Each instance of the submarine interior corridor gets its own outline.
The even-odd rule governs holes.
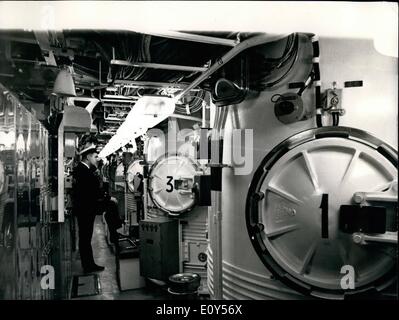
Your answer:
[[[372,38],[331,36],[297,30],[289,33],[228,31],[175,31],[171,32],[66,28],[56,30],[0,29],[0,300],[11,300],[397,300],[398,172],[398,58],[378,52]]]

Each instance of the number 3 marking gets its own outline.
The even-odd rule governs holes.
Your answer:
[[[171,192],[173,191],[173,184],[171,183],[173,179],[173,176],[167,176],[168,180],[169,179],[167,183],[167,186],[171,187],[169,188],[171,189],[166,189],[166,191],[170,193]]]

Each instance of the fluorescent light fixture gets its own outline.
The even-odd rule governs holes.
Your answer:
[[[142,96],[135,104],[120,127],[118,129],[116,133],[100,152],[99,157],[104,158],[132,141],[139,136],[143,135],[148,129],[155,126],[173,114],[175,109],[175,99],[168,96]]]

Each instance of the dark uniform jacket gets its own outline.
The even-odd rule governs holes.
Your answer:
[[[74,181],[73,188],[73,211],[76,216],[82,215],[96,215],[97,213],[99,201],[101,197],[101,193],[100,182],[93,169],[89,169],[86,165],[81,162],[74,168],[73,174]]]

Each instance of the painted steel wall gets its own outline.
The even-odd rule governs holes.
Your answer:
[[[16,169],[15,134],[16,130],[15,123],[15,116],[16,106],[8,95],[4,94],[5,88],[0,85],[0,133],[1,137],[0,142],[1,149],[0,154],[0,225],[0,299],[13,299],[16,295],[16,285],[15,280],[17,276],[16,263],[16,226],[15,203],[15,187]]]
[[[0,97],[0,136],[7,138],[0,141],[0,160],[4,167],[4,183],[0,190],[0,224],[1,228],[0,239],[0,299],[22,299],[26,300],[47,299],[68,299],[68,290],[71,273],[71,245],[70,218],[66,217],[66,222],[61,224],[52,222],[52,217],[56,211],[55,202],[57,194],[56,174],[52,173],[57,163],[51,155],[55,150],[50,148],[56,143],[51,143],[48,132],[30,112],[13,96],[7,93],[4,101],[4,92],[8,91],[0,85],[2,97]],[[54,267],[55,275],[55,290],[43,290],[40,283],[44,275],[41,271],[42,267],[48,265]]]

